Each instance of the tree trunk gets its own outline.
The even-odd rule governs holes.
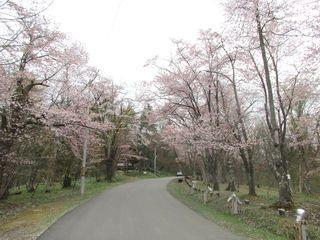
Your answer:
[[[13,175],[4,173],[7,172],[4,166],[2,164],[0,171],[0,200],[5,199],[9,196],[9,190],[11,186],[13,179]]]
[[[228,185],[226,189],[226,191],[234,191],[232,192],[236,191],[235,182],[234,164],[233,157],[231,156],[226,156],[228,165],[228,172],[229,178]]]
[[[299,164],[299,182],[298,189],[301,194],[303,191],[303,173],[302,166],[302,162],[300,159]]]
[[[253,171],[249,171],[249,174],[247,175],[248,181],[249,195],[254,196],[258,195],[256,193],[255,187],[254,176],[253,177],[254,172]]]
[[[210,182],[209,178],[208,177],[207,171],[208,171],[207,169],[204,161],[206,161],[205,159],[198,164],[199,165],[200,175],[202,179],[202,180],[205,184],[209,184]],[[198,177],[197,174],[196,177]]]
[[[292,207],[293,200],[292,199],[292,192],[290,186],[290,180],[287,179],[287,176],[283,176],[282,180],[279,183],[279,203],[281,207],[290,208]]]
[[[215,175],[213,179],[213,190],[218,191],[220,190],[219,182],[218,181],[216,175]]]
[[[235,181],[229,181],[228,185],[226,189],[226,191],[230,191],[235,192],[236,190]]]
[[[110,180],[111,182],[114,175],[113,159],[109,158],[106,161],[106,180],[110,182]]]
[[[116,158],[118,149],[117,146],[112,145],[111,144],[105,153],[106,155],[106,180],[108,181],[112,181],[113,176],[114,178],[115,166]]]
[[[228,54],[232,69],[233,74],[232,75],[232,83],[235,100],[236,106],[236,112],[239,119],[239,123],[236,124],[236,129],[238,133],[237,135],[236,133],[236,138],[241,144],[243,141],[247,144],[249,140],[247,132],[247,129],[244,122],[240,102],[238,95],[238,91],[236,82],[234,61],[230,55]],[[253,156],[253,150],[251,147],[247,147],[247,149],[240,149],[240,157],[242,158],[245,168],[246,175],[247,179],[247,183],[249,188],[249,195],[253,196],[257,196],[256,195],[254,180],[254,173],[253,160],[252,162]]]
[[[54,140],[54,144],[52,158],[51,156],[48,160],[47,169],[46,186],[46,190],[48,193],[53,185],[54,178],[55,172],[55,168],[57,156],[58,150],[58,140],[55,136]]]
[[[37,179],[38,167],[32,168],[31,166],[30,174],[28,182],[26,186],[27,190],[27,192],[35,192],[37,187],[36,181]]]
[[[218,170],[218,162],[217,164],[218,158],[218,154],[213,152],[215,151],[206,149],[205,153],[204,164],[204,173],[205,173],[203,177],[206,177],[206,179],[205,183],[211,185],[214,190],[219,190],[218,175],[217,176]]]
[[[252,156],[251,154],[246,154],[245,150],[244,149],[240,149],[240,157],[242,158],[245,169],[246,176],[247,180],[247,184],[249,189],[249,193],[248,194],[252,196],[256,196],[255,184],[254,177],[254,172],[253,161],[249,159],[253,157]]]
[[[311,186],[309,176],[308,178],[307,174],[310,170],[309,166],[307,161],[306,150],[304,147],[300,146],[299,149],[300,154],[299,169],[299,192],[301,193],[303,192],[307,194],[311,194]]]
[[[71,186],[72,181],[71,177],[66,174],[64,177],[63,184],[63,188],[70,188]]]
[[[215,157],[213,157],[214,161],[213,165],[212,178],[213,190],[218,191],[220,190],[218,178],[218,155],[215,155]]]
[[[272,145],[271,150],[273,153],[274,170],[278,180],[279,186],[279,206],[285,206],[292,205],[293,201],[292,192],[290,186],[290,176],[288,173],[286,158],[284,151],[285,130],[280,137],[280,130],[278,126],[277,121],[275,107],[275,103],[273,93],[272,83],[270,75],[270,71],[268,61],[264,36],[261,21],[259,6],[258,1],[254,3],[256,17],[257,31],[259,39],[259,45],[264,69],[266,86],[267,86],[267,99],[268,109],[266,113],[268,123],[269,131],[272,141]],[[285,118],[287,116],[282,116]]]
[[[99,163],[95,163],[95,170],[94,171],[96,182],[100,182],[101,181],[100,176],[100,164]]]
[[[285,158],[285,153],[279,153],[279,151],[278,152],[278,154],[274,154],[275,160],[275,170],[279,188],[279,202],[278,204],[280,207],[287,208],[293,205],[293,198],[291,186],[291,177],[289,173],[288,172],[287,166]],[[276,147],[274,147],[274,152],[280,149]]]
[[[8,156],[10,152],[10,150],[12,146],[13,141],[11,140],[9,141],[1,141],[0,144],[0,199],[6,199],[9,195],[9,190],[11,186],[14,179],[16,165],[8,159]]]

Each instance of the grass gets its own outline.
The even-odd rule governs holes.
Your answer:
[[[7,200],[0,201],[0,240],[27,240],[34,239],[38,236],[59,218],[69,211],[92,198],[108,188],[114,187],[127,182],[133,181],[138,179],[138,177],[134,177],[122,175],[116,177],[113,182],[97,182],[92,178],[88,178],[86,181],[86,190],[84,196],[80,196],[79,191],[79,181],[73,188],[67,189],[62,189],[60,184],[55,184],[49,193],[45,193],[45,185],[39,185],[36,192],[33,194],[23,190],[21,194],[17,195],[10,195]]]
[[[131,170],[127,172],[126,175],[134,177],[139,177],[141,179],[157,178],[160,177],[170,177],[175,175],[167,172],[160,172],[160,175],[158,176],[151,172],[148,172],[142,173],[137,170]]]
[[[240,186],[239,192],[237,194],[241,200],[247,199],[250,200],[250,205],[242,205],[242,214],[235,216],[230,214],[226,203],[230,193],[225,191],[220,191],[220,197],[212,197],[210,202],[204,205],[202,201],[202,193],[191,193],[189,187],[184,183],[179,183],[174,180],[169,183],[168,188],[169,192],[180,201],[205,217],[225,227],[238,234],[250,239],[258,240],[275,240],[294,239],[294,229],[293,229],[295,217],[293,212],[288,213],[287,217],[280,217],[276,210],[269,208],[268,206],[277,201],[277,193],[276,189],[268,188],[261,188],[257,189],[258,197],[250,197],[246,194],[247,190],[246,186]],[[320,208],[320,200],[318,195],[307,196],[303,194],[295,194],[295,199],[297,206],[302,205],[308,209],[312,209],[315,211]],[[319,223],[310,221],[307,228],[310,238],[314,240],[320,239],[320,230]],[[221,185],[221,189],[225,189],[227,185]]]

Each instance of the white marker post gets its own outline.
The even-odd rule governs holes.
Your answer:
[[[207,188],[203,193],[203,203],[206,204],[207,204],[209,200],[209,196],[211,195],[212,197],[213,190],[212,188],[208,186]]]
[[[192,183],[191,194],[195,193],[194,192],[195,187],[196,185],[196,181],[192,181]]]
[[[157,163],[157,150],[155,146],[154,151],[154,174],[156,175],[157,168],[156,163],[157,165],[156,161]]]
[[[297,215],[295,227],[296,231],[295,240],[306,240],[308,239],[306,231],[306,221],[305,219],[306,215],[306,211],[303,209],[297,209]]]

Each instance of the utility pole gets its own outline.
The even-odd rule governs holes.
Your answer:
[[[88,142],[87,135],[86,133],[83,149],[83,157],[82,161],[81,178],[81,188],[80,192],[82,196],[84,194],[85,186],[85,176],[86,166],[87,154]]]
[[[155,145],[154,154],[154,174],[156,174],[156,166],[157,156],[157,152],[156,147]]]

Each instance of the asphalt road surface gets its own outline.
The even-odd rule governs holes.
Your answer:
[[[43,234],[37,239],[42,240],[236,240],[244,239],[237,236],[209,221],[188,208],[172,197],[166,190],[166,185],[173,178],[162,178],[160,179],[150,179],[129,183],[106,191],[94,199],[68,213],[54,224]]]

